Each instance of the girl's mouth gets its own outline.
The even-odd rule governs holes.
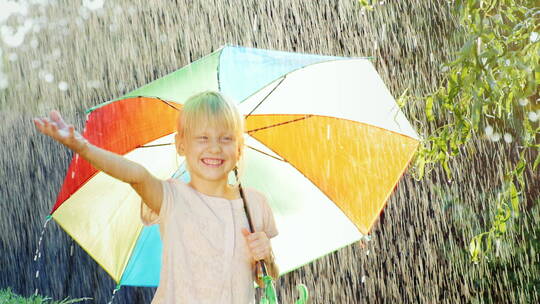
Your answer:
[[[218,167],[222,165],[224,161],[223,159],[209,158],[204,158],[200,160],[207,166],[212,167]]]

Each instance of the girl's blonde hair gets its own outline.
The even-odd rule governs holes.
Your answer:
[[[181,112],[178,117],[177,126],[178,133],[181,138],[188,136],[197,128],[210,124],[232,131],[239,145],[241,157],[237,164],[239,171],[239,175],[243,170],[242,166],[243,162],[244,134],[245,124],[243,115],[239,111],[233,102],[232,102],[220,92],[214,91],[204,91],[189,98],[184,104]]]

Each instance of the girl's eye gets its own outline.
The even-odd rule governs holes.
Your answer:
[[[205,141],[209,139],[208,138],[207,136],[199,136],[198,135],[197,140],[201,141]]]
[[[226,136],[222,138],[222,140],[228,142],[233,140],[233,138],[229,136]]]

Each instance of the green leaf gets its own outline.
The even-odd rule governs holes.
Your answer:
[[[536,171],[536,169],[540,163],[540,152],[538,153],[533,165],[533,171]]]
[[[426,98],[426,107],[425,112],[428,119],[428,121],[434,121],[433,110],[433,98],[434,97],[430,96]]]
[[[506,231],[506,223],[504,222],[500,222],[498,228],[498,229],[501,233],[505,233]]]
[[[518,192],[513,182],[511,182],[509,188],[509,192],[512,209],[514,212],[519,213],[519,199]]]

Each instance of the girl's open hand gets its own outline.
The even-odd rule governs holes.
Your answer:
[[[51,137],[64,145],[69,148],[78,153],[84,149],[87,145],[87,141],[82,135],[75,131],[74,126],[66,124],[58,111],[54,110],[50,112],[49,118],[34,118],[34,122],[38,130],[42,133]]]

